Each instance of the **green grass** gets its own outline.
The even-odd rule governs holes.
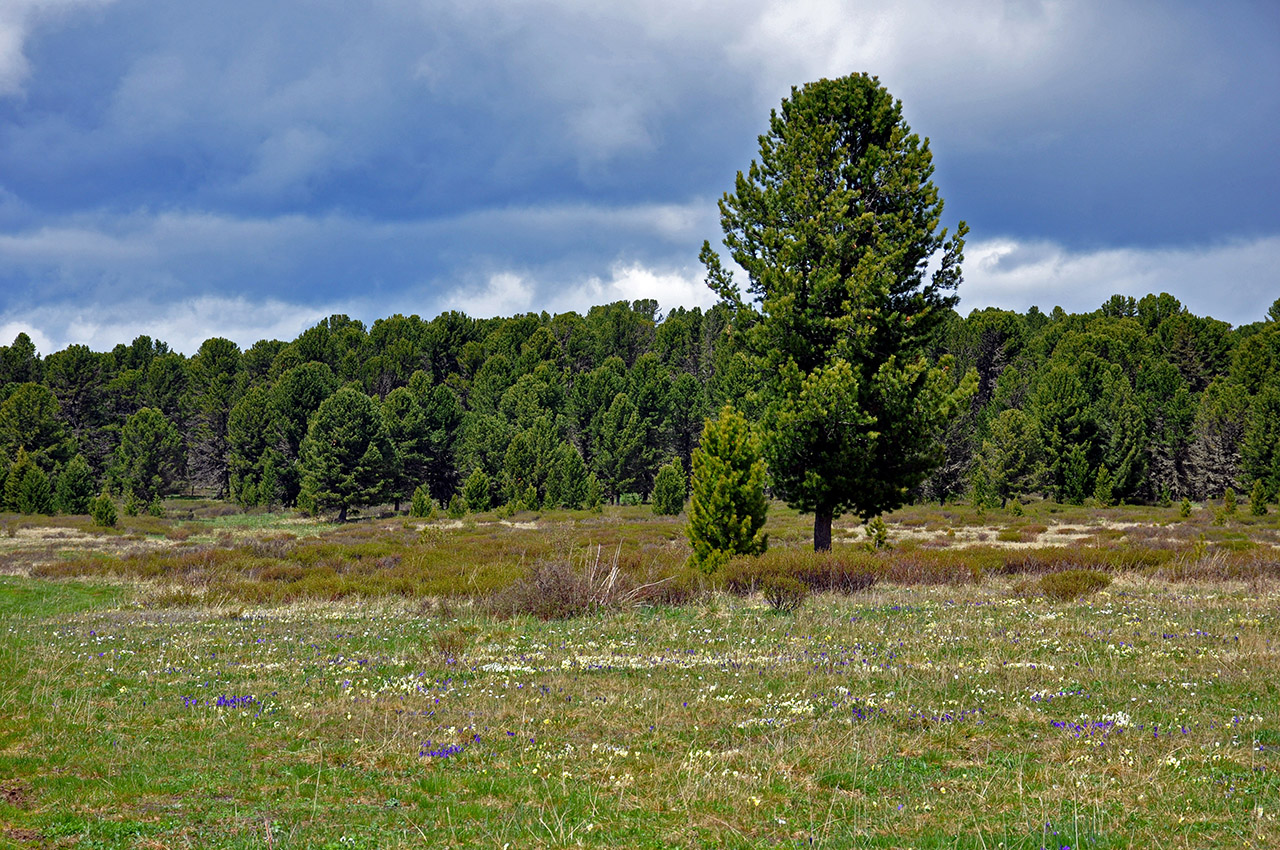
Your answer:
[[[679,573],[687,556],[680,518],[655,518],[647,507],[472,517],[460,523],[367,519],[337,527],[282,514],[238,514],[199,500],[185,512],[100,533],[78,519],[1,517],[0,568],[23,574],[0,578],[0,847],[776,846],[989,848],[1280,847],[1280,565],[1276,515],[1218,526],[1205,510],[1179,521],[1176,509],[1026,505],[1024,517],[954,505],[911,507],[889,517],[891,551],[871,553],[856,522],[837,522],[835,553],[821,564],[805,553],[811,519],[774,506],[769,525],[773,549],[759,567],[814,579],[874,573],[877,583],[851,596],[812,595],[794,615],[773,612],[758,595],[707,594],[682,607],[633,607],[571,620],[494,619],[484,603],[540,563],[602,559],[636,582]],[[1066,602],[1039,591],[1076,570],[1098,570],[1097,592]]]
[[[957,586],[877,586],[860,597],[815,596],[794,616],[774,614],[760,600],[714,595],[682,608],[642,608],[569,621],[493,620],[466,604],[445,611],[392,600],[232,609],[214,606],[139,609],[122,588],[10,578],[0,583],[0,715],[0,839],[21,846],[139,847],[666,846],[988,847],[1275,846],[1280,839],[1279,600],[1275,586],[1172,584],[1130,573],[1092,596],[1069,603],[1014,596],[1007,579]]]

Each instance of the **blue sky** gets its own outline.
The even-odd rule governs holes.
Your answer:
[[[190,354],[208,336],[288,339],[333,311],[371,321],[400,311],[429,317],[453,307],[481,316],[576,309],[623,298],[656,297],[664,308],[711,304],[696,258],[702,240],[720,236],[716,201],[752,158],[769,113],[795,84],[861,70],[876,74],[903,103],[912,129],[930,138],[948,225],[970,224],[961,306],[1090,310],[1114,293],[1172,292],[1194,311],[1238,324],[1258,320],[1280,291],[1280,3],[1264,2],[926,2],[922,0],[601,3],[596,0],[219,0],[0,0],[0,343],[25,329],[44,354],[79,341],[102,350],[144,332]]]

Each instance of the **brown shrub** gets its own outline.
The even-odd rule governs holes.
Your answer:
[[[1110,585],[1111,575],[1094,570],[1074,569],[1044,575],[1038,582],[1039,588],[1046,596],[1059,601],[1070,601],[1084,595],[1094,593]]]

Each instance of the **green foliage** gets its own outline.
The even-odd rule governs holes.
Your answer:
[[[338,521],[346,521],[348,507],[376,504],[386,497],[392,472],[396,462],[395,450],[388,436],[379,405],[362,392],[350,387],[344,387],[325,400],[313,416],[301,448],[302,491],[318,511],[338,507]]]
[[[1250,513],[1254,516],[1263,516],[1267,514],[1267,509],[1268,495],[1265,483],[1261,478],[1255,480],[1250,495]]]
[[[725,244],[749,277],[748,291],[759,303],[759,311],[740,302],[715,253],[703,245],[709,283],[752,327],[746,344],[763,385],[765,450],[774,488],[794,508],[815,514],[814,548],[829,549],[831,519],[850,509],[866,519],[897,507],[940,461],[939,437],[958,403],[973,392],[973,380],[952,381],[949,361],[932,367],[923,355],[956,297],[948,293],[959,284],[965,224],[950,241],[939,227],[942,203],[931,180],[931,152],[903,121],[901,107],[873,76],[855,75],[794,88],[760,139],[759,157],[719,204]],[[936,258],[936,270],[926,282],[924,269]]]
[[[272,410],[268,390],[254,386],[231,409],[227,426],[229,478],[230,495],[243,506],[270,505],[280,500],[277,462],[279,442],[277,424]]]
[[[15,457],[9,468],[5,479],[3,492],[4,502],[3,506],[5,510],[18,512],[22,512],[20,508],[22,496],[22,490],[26,476],[33,469],[37,468],[33,461],[23,448],[19,448]]]
[[[1100,465],[1096,472],[1092,495],[1099,505],[1106,507],[1114,504],[1114,482],[1111,474],[1105,467]]]
[[[760,584],[760,589],[765,600],[773,610],[782,613],[793,613],[801,607],[808,595],[808,590],[804,584],[792,576],[778,573],[772,573],[763,577]]]
[[[601,512],[603,503],[604,495],[603,489],[598,478],[594,472],[588,474],[584,491],[583,502],[586,508],[593,513],[597,513]]]
[[[473,512],[482,512],[488,510],[491,505],[491,480],[482,468],[476,467],[464,482],[462,490],[462,497],[468,511]]]
[[[764,492],[765,464],[761,454],[760,443],[742,414],[727,405],[716,420],[708,420],[704,427],[699,448],[694,452],[690,500],[686,532],[693,549],[693,563],[706,574],[714,572],[735,554],[762,554],[767,549],[768,536],[764,529],[767,507]]]
[[[90,503],[89,513],[96,525],[104,527],[115,527],[118,518],[115,505],[108,493],[104,491]]]
[[[546,491],[545,506],[549,508],[562,507],[575,510],[583,508],[586,497],[587,483],[587,471],[581,455],[575,446],[566,442],[561,442],[554,451],[550,463],[545,484]]]
[[[21,480],[17,496],[17,508],[19,513],[51,515],[56,511],[53,493],[48,477],[38,466],[32,464],[25,471]]]
[[[866,522],[865,531],[870,545],[873,550],[883,550],[889,548],[888,535],[888,527],[882,516],[877,516]]]
[[[1037,490],[1043,475],[1043,448],[1037,423],[1023,411],[1015,408],[1003,411],[991,422],[987,438],[983,440],[976,464],[987,480],[991,495],[998,499],[1002,507],[1011,498]]]
[[[435,503],[426,484],[420,484],[414,490],[411,498],[410,517],[432,519],[435,514]]]
[[[131,493],[135,499],[145,504],[166,492],[177,479],[182,457],[182,441],[172,423],[158,409],[144,408],[128,418],[121,433],[121,441],[115,452],[111,473],[112,479],[122,492]]]
[[[683,510],[686,492],[686,480],[680,459],[677,457],[660,469],[655,479],[652,501],[654,513],[660,515],[677,515]]]
[[[65,514],[81,515],[88,514],[96,487],[96,482],[83,456],[77,454],[62,470],[58,477],[55,496],[58,510]]]
[[[58,464],[70,458],[72,442],[62,421],[60,407],[54,394],[46,386],[35,383],[22,383],[12,389],[0,405],[0,451],[13,457],[19,448],[24,449],[33,462],[47,471],[51,471]]]
[[[1060,499],[1068,504],[1082,505],[1089,490],[1089,469],[1085,445],[1076,443],[1067,448],[1061,474]],[[1095,487],[1097,481],[1095,476]]]
[[[1181,500],[1179,507],[1179,516],[1184,519],[1189,517],[1192,511],[1192,504],[1190,500],[1186,498]]]
[[[1105,588],[1111,584],[1111,576],[1098,570],[1076,569],[1046,574],[1039,581],[1039,588],[1046,596],[1059,601],[1070,601],[1085,595],[1094,593]]]
[[[1235,490],[1229,487],[1225,491],[1223,495],[1223,508],[1225,513],[1229,515],[1235,515],[1237,508],[1237,496]]]
[[[450,499],[446,511],[446,515],[451,519],[461,519],[467,514],[467,504],[461,493],[455,493]]]

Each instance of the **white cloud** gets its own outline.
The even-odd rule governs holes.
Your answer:
[[[486,285],[479,289],[457,290],[442,299],[442,310],[459,310],[474,317],[483,318],[506,316],[526,312],[533,308],[534,289],[525,278],[513,272],[500,272],[489,277]]]
[[[637,262],[614,263],[607,278],[593,276],[575,286],[547,293],[549,301],[548,311],[563,312],[571,310],[583,313],[593,306],[624,300],[631,301],[645,299],[655,299],[664,311],[676,306],[709,308],[717,298],[704,284],[704,273],[701,268],[685,267],[666,269],[651,268]]]
[[[328,308],[286,303],[277,299],[227,298],[205,296],[169,303],[138,302],[103,304],[87,304],[77,309],[65,305],[25,311],[21,316],[0,315],[0,339],[7,345],[19,331],[28,333],[42,355],[60,350],[72,344],[84,344],[96,351],[108,350],[144,334],[168,343],[172,349],[189,355],[194,354],[204,340],[214,337],[227,337],[244,348],[261,339],[290,340],[322,318],[336,312],[344,312],[340,305]]]
[[[1280,292],[1280,236],[1203,246],[1150,249],[1128,248],[1073,252],[1051,242],[1021,242],[1010,239],[982,241],[966,246],[963,283],[959,289],[963,310],[992,306],[1023,311],[1035,304],[1046,311],[1057,305],[1072,313],[1095,310],[1114,293],[1136,297],[1152,293],[1170,292],[1195,314],[1215,317],[1238,325],[1260,320]]]
[[[114,0],[5,0],[0,5],[0,96],[19,94],[30,71],[29,63],[24,52],[25,42],[34,23],[41,18],[46,18],[78,7],[106,5]]]
[[[50,338],[39,328],[27,322],[21,321],[5,321],[0,324],[0,345],[10,345],[20,333],[26,333],[35,346],[38,354],[42,356],[59,349],[63,346],[56,346]]]

